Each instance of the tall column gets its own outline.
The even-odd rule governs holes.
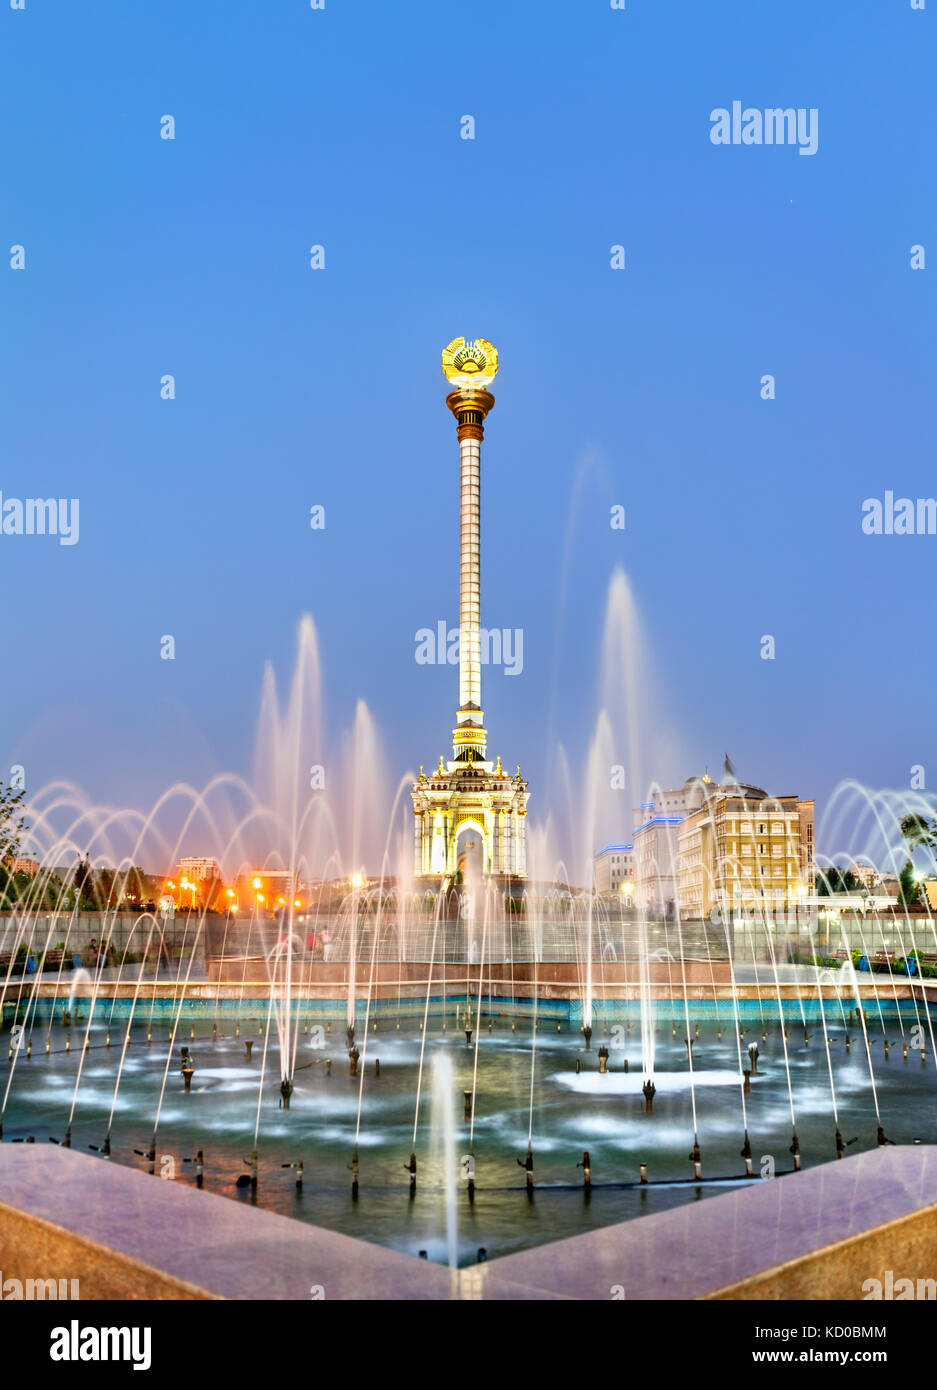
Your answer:
[[[456,419],[460,453],[460,705],[453,737],[454,760],[462,763],[486,760],[486,738],[481,700],[480,527],[480,460],[485,418],[495,402],[488,388],[498,371],[498,351],[488,340],[455,338],[442,350],[442,368],[452,388],[445,401]]]
[[[467,427],[459,427],[460,454],[460,710],[481,708],[480,585],[480,472],[481,438]]]
[[[485,417],[494,404],[494,398],[488,390],[462,387],[447,396],[447,404],[456,418],[460,453],[460,704],[453,739],[455,759],[485,759],[486,737],[481,700],[480,514],[481,452]]]

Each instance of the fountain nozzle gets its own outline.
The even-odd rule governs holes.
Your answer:
[[[587,1051],[591,1050],[592,1027],[586,1024],[582,1029],[583,1036],[585,1041],[585,1050]]]
[[[656,1087],[651,1078],[647,1078],[642,1088],[642,1090],[645,1100],[645,1113],[650,1115],[653,1111],[653,1102],[656,1091]]]
[[[301,1191],[303,1186],[303,1176],[304,1168],[303,1161],[301,1159],[295,1163],[287,1163],[280,1166],[294,1170],[296,1174],[295,1186],[297,1191]]]
[[[701,1166],[701,1154],[697,1136],[695,1136],[693,1149],[688,1156],[690,1161],[694,1164],[695,1175],[698,1180],[702,1177]]]
[[[473,1029],[469,1026],[464,1029],[466,1041],[466,1046],[471,1047],[472,1038],[473,1034]]]
[[[793,1155],[794,1163],[794,1171],[801,1171],[801,1155],[799,1141],[796,1130],[793,1131],[792,1143],[788,1151]]]
[[[356,1147],[353,1152],[351,1164],[347,1166],[352,1175],[352,1197],[357,1200],[359,1189],[359,1159],[358,1150]]]
[[[609,1054],[609,1048],[603,1044],[598,1048],[599,1070],[599,1074],[606,1074]]]
[[[835,1133],[836,1159],[841,1159],[845,1150],[845,1143],[838,1127],[837,1126]]]
[[[759,1054],[757,1043],[753,1042],[748,1047],[748,1051],[752,1065],[751,1070],[752,1075],[758,1075],[757,1065]]]
[[[184,1081],[184,1088],[186,1092],[190,1092],[192,1077],[194,1073],[194,1066],[192,1065],[191,1058],[187,1058],[181,1069]]]
[[[534,1183],[533,1174],[534,1165],[533,1161],[532,1148],[529,1141],[524,1159],[517,1158],[517,1164],[525,1169],[526,1180],[526,1184],[528,1195],[532,1193]]]
[[[746,1176],[753,1176],[752,1155],[752,1150],[748,1132],[746,1128],[744,1135],[744,1140],[743,1147],[739,1154],[745,1159],[746,1172]]]
[[[577,1167],[582,1167],[584,1175],[584,1188],[591,1188],[591,1161],[589,1151],[583,1151],[582,1158],[577,1164]]]
[[[290,1100],[293,1090],[293,1084],[290,1078],[285,1078],[281,1081],[280,1088],[282,1109],[289,1110],[290,1106]]]
[[[350,1072],[351,1076],[357,1076],[357,1067],[360,1053],[356,1046],[352,1046],[349,1052]]]
[[[246,1056],[246,1060],[250,1061],[252,1057],[253,1039],[245,1039]]]
[[[409,1187],[411,1196],[415,1193],[416,1186],[417,1166],[417,1161],[415,1152],[411,1152],[408,1163],[404,1164],[404,1169],[409,1173],[410,1177]]]

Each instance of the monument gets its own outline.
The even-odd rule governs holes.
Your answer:
[[[460,573],[459,662],[460,694],[451,761],[439,758],[437,767],[428,777],[423,770],[411,788],[414,819],[414,873],[418,878],[439,880],[457,874],[461,838],[471,831],[480,839],[482,874],[518,878],[527,877],[526,826],[528,791],[519,766],[513,776],[503,768],[500,755],[494,763],[487,758],[487,737],[481,700],[482,633],[480,603],[480,506],[481,450],[485,419],[495,403],[489,388],[499,368],[495,345],[483,339],[469,340],[459,337],[450,342],[442,354],[443,371],[452,388],[445,401],[456,420],[460,454]]]

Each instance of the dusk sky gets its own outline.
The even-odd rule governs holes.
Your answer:
[[[485,669],[483,691],[490,752],[524,768],[534,820],[549,812],[557,738],[579,768],[597,715],[605,600],[616,565],[623,567],[644,637],[631,654],[644,695],[644,775],[678,783],[729,755],[744,780],[825,803],[841,779],[905,789],[914,764],[937,786],[936,653],[930,630],[937,535],[864,535],[864,499],[935,497],[933,397],[937,208],[933,164],[934,15],[901,1],[791,0],[776,6],[689,1],[481,0],[471,4],[217,0],[27,0],[24,11],[0,10],[3,107],[2,499],[79,498],[79,542],[0,533],[7,634],[0,698],[0,775],[23,763],[29,791],[63,777],[97,800],[148,808],[169,783],[251,770],[265,661],[288,683],[302,614],[315,618],[324,674],[326,745],[337,745],[362,697],[377,723],[390,781],[451,751],[458,671],[414,661],[416,630],[458,620],[458,449],[439,354],[459,334],[493,340],[501,357],[483,449],[482,621],[523,631],[523,674]],[[818,150],[711,142],[711,111],[742,107],[817,109]],[[8,269],[13,246],[25,247],[25,270]],[[913,246],[926,247],[927,269],[911,269]],[[325,268],[310,269],[311,246],[324,246]],[[613,505],[625,507],[625,530],[609,526]],[[764,375],[775,377],[776,399],[761,399]],[[309,528],[315,504],[325,508],[325,529]],[[160,398],[164,375],[175,377],[175,399]]]

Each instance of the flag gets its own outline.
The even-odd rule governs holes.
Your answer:
[[[724,759],[724,772],[726,776],[738,782],[738,777],[727,752]]]

